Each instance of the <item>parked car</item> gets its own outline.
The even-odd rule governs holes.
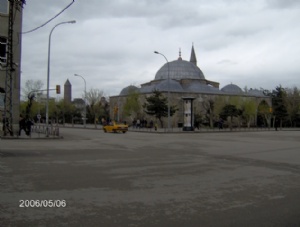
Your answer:
[[[120,123],[113,122],[111,123],[104,126],[103,125],[103,129],[105,133],[108,132],[112,132],[116,133],[119,132],[126,133],[128,130],[128,125]]]

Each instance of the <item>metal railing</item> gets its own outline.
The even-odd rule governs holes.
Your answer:
[[[49,135],[49,136],[58,137],[60,133],[59,134],[59,129],[58,125],[49,125],[47,128],[46,125],[42,125],[38,124],[37,125],[33,125],[31,128],[31,133],[38,133],[38,136],[40,136],[40,134]],[[47,132],[48,129],[48,134]]]

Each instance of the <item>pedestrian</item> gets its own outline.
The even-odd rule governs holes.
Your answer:
[[[275,130],[278,131],[279,121],[279,119],[277,118],[275,118],[275,122],[274,127],[275,125]]]
[[[140,128],[141,124],[140,119],[137,119],[136,123],[136,127],[139,128]]]
[[[21,115],[20,114],[19,127],[19,136],[21,136],[21,131],[24,130],[26,134],[26,125],[25,118]]]
[[[149,127],[152,128],[153,128],[154,122],[153,124],[153,120],[151,118]]]
[[[221,129],[223,129],[223,119],[221,117],[218,122],[219,131]]]
[[[33,120],[29,119],[28,119],[26,123],[27,131],[27,135],[30,136],[31,134],[31,127],[34,125]]]

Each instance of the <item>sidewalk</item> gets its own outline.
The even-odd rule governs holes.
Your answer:
[[[16,135],[12,136],[5,136],[1,135],[0,138],[1,139],[63,139],[63,136],[57,136],[49,135],[47,138],[46,135],[41,133],[37,133],[33,132],[30,136],[26,135],[24,131],[20,136]]]
[[[233,128],[231,131],[230,128],[225,128],[221,129],[215,128],[198,128],[200,129],[195,128],[194,131],[183,131],[183,128],[177,128],[179,127],[174,128],[170,128],[169,132],[167,128],[159,128],[156,130],[153,128],[135,128],[129,127],[129,132],[135,132],[154,133],[213,133],[232,132],[250,132],[269,131],[275,131],[275,129],[273,128],[263,128],[259,127],[243,128]],[[283,129],[278,129],[278,131],[299,131],[300,129],[300,128],[281,128]]]
[[[45,131],[42,127],[44,125],[37,125],[34,127],[30,136],[27,136],[24,131],[21,132],[21,136],[15,135],[13,137],[9,136],[4,136],[0,132],[0,139],[63,139],[63,134],[60,133],[60,129],[67,128],[71,128],[83,130],[102,130],[102,125],[95,126],[94,124],[89,124],[84,127],[84,125],[78,125],[67,124],[63,125],[58,125],[58,127],[52,127],[52,134],[51,131],[47,138]],[[129,127],[127,132],[144,133],[201,133],[228,133],[233,132],[231,133],[238,132],[254,132],[275,131],[275,128],[260,128],[262,127],[254,128],[255,127],[249,128],[234,128],[231,130],[228,128],[221,129],[215,128],[201,128],[197,129],[197,128],[193,131],[183,131],[183,129],[178,127],[174,128],[170,128],[169,132],[167,128],[159,128],[156,130],[153,128],[137,128]],[[278,131],[300,131],[300,128],[281,128],[283,129],[278,129]]]

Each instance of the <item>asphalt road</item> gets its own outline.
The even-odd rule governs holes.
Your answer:
[[[120,227],[151,226],[173,227],[214,226],[300,226],[300,131],[283,131],[207,133],[147,133],[129,132],[125,134],[104,133],[100,130],[66,128],[61,130],[64,139],[36,139],[0,140],[0,226],[100,226],[107,227],[116,226]]]

